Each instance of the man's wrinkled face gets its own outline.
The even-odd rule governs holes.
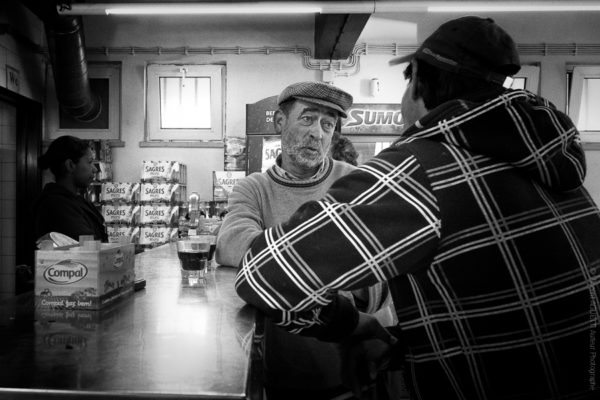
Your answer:
[[[286,117],[283,113],[277,114],[281,119],[277,124],[281,132],[283,167],[290,163],[293,169],[308,170],[318,168],[327,154],[338,118],[337,112],[326,107],[301,101],[295,101]]]

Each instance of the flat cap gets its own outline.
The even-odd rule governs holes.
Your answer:
[[[292,84],[286,87],[278,96],[277,103],[279,105],[291,99],[295,99],[304,101],[327,107],[339,112],[342,117],[347,117],[346,112],[353,102],[353,97],[348,93],[332,85],[321,82],[306,81]]]

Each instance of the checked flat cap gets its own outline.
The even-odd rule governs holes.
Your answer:
[[[342,117],[347,117],[346,112],[353,102],[353,97],[348,93],[332,85],[320,82],[307,81],[292,84],[285,88],[278,97],[277,104],[279,105],[291,99],[296,99],[327,107],[339,112]]]

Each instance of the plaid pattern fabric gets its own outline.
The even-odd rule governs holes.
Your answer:
[[[577,132],[569,118],[527,91],[508,91],[484,104],[453,100],[430,113],[393,145],[356,171],[336,181],[324,199],[303,205],[287,222],[265,231],[246,254],[235,287],[242,298],[263,310],[290,331],[338,341],[353,331],[357,311],[335,293],[388,280],[399,322],[395,331],[406,347],[407,379],[414,399],[595,399],[595,341],[597,334],[600,274],[600,212],[581,185],[585,174],[585,163]]]

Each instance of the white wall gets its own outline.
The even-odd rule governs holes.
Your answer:
[[[131,56],[92,56],[90,60],[122,61],[122,128],[121,137],[126,147],[113,148],[113,172],[115,181],[136,181],[140,179],[141,161],[145,159],[176,160],[188,165],[188,192],[197,191],[203,200],[212,200],[212,171],[224,169],[224,156],[222,148],[155,148],[139,147],[139,143],[144,140],[144,69],[148,63],[226,63],[225,136],[245,136],[245,105],[276,94],[289,83],[300,80],[314,80],[319,78],[317,72],[303,69],[301,55],[276,54],[270,55],[140,55]],[[139,20],[127,18],[109,19],[102,17],[84,19],[86,46],[157,46],[168,47],[189,46],[196,47],[219,46],[255,46],[288,46],[292,43],[305,47],[311,45],[307,41],[313,25],[290,24],[291,30],[285,30],[285,26],[277,25],[270,27],[273,31],[261,30],[261,26],[252,21],[237,25],[235,35],[225,33],[227,26],[217,26],[212,19],[195,17],[178,21],[154,18]]]
[[[171,159],[180,161],[188,165],[188,192],[197,191],[202,199],[212,199],[212,170],[223,170],[223,148],[156,148],[138,147],[144,136],[144,69],[147,63],[207,63],[226,62],[226,136],[245,136],[246,105],[277,94],[288,84],[303,80],[322,80],[322,71],[305,69],[301,53],[296,54],[210,55],[150,55],[146,54],[126,55],[91,55],[90,60],[122,61],[122,138],[126,147],[113,148],[113,172],[115,181],[136,181],[140,179],[141,161],[145,159]],[[296,46],[312,48],[313,34],[313,17],[287,18],[282,21],[265,24],[254,21],[215,26],[209,18],[198,22],[198,17],[186,19],[181,23],[169,20],[153,19],[138,22],[134,19],[113,19],[102,17],[84,19],[86,47],[152,46],[229,47],[233,46],[254,47],[291,47]],[[356,102],[400,102],[404,87],[401,71],[386,68],[382,71],[375,72],[381,65],[385,66],[390,56],[376,56],[363,59],[359,74],[348,77],[339,76],[334,83],[354,94]],[[382,94],[375,99],[368,95],[368,81],[377,75],[382,83]]]
[[[197,191],[203,199],[211,199],[211,171],[223,168],[223,150],[219,148],[140,148],[139,143],[144,138],[144,66],[150,62],[179,62],[200,63],[223,62],[227,64],[226,123],[225,135],[230,136],[243,136],[245,132],[245,105],[278,93],[287,84],[301,80],[321,80],[321,71],[305,69],[300,54],[186,56],[138,54],[132,55],[89,56],[90,60],[122,61],[122,138],[126,147],[114,148],[114,165],[115,181],[138,181],[142,159],[175,159],[188,164],[188,192]],[[172,47],[179,46],[203,47],[236,46],[256,47],[271,46],[290,46],[313,47],[313,16],[306,16],[225,18],[218,20],[214,17],[152,18],[112,17],[96,16],[83,19],[87,47],[152,46]],[[597,28],[600,23],[600,13],[518,14],[493,14],[494,19],[510,33],[519,44],[560,43],[598,43]],[[359,73],[348,76],[341,74],[334,79],[334,83],[352,93],[356,102],[371,103],[399,103],[405,86],[399,69],[386,66],[391,55],[370,54],[361,57]],[[402,21],[392,20],[389,15],[375,15],[367,24],[359,42],[413,44],[419,43],[443,22],[454,17],[440,14],[405,14]],[[565,110],[566,98],[565,64],[570,63],[600,63],[600,56],[540,56],[522,56],[523,63],[541,62],[541,83],[540,94],[548,98],[560,109]],[[600,201],[600,176],[598,151],[588,151],[589,166],[586,184],[596,199]],[[368,93],[368,81],[375,76],[380,80],[383,90],[378,98],[371,98]]]

